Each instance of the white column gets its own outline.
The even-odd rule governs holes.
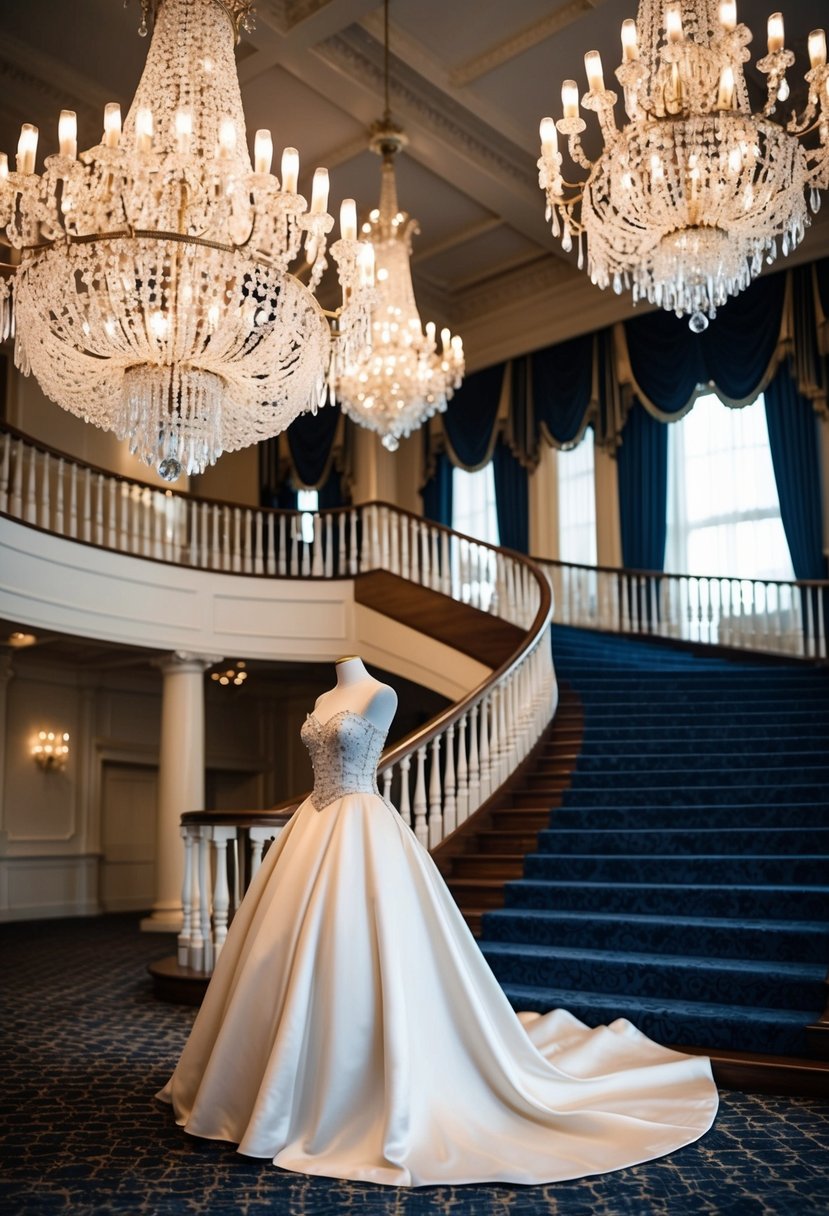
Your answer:
[[[156,833],[155,896],[151,917],[141,921],[143,931],[180,932],[182,925],[181,897],[184,856],[180,828],[180,816],[187,811],[204,809],[204,778],[205,756],[204,725],[204,671],[220,658],[176,652],[159,661],[163,679]]]
[[[622,566],[618,487],[618,468],[616,458],[605,448],[594,445],[594,452],[596,524],[597,565]]]

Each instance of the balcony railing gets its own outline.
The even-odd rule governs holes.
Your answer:
[[[827,631],[829,611],[829,581],[784,581],[708,575],[678,574],[584,565],[539,559],[553,586],[556,622],[586,628],[659,637],[674,640],[818,660],[829,658]]]

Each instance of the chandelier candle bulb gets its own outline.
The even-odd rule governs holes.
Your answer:
[[[340,224],[341,236],[343,240],[356,241],[357,237],[357,220],[356,203],[354,199],[343,199],[340,210]]]
[[[367,242],[361,243],[357,259],[358,263],[360,286],[364,288],[372,288],[375,283],[375,255],[373,245]]]
[[[572,80],[565,80],[562,85],[561,93],[564,119],[578,118],[579,102],[579,90],[576,82]]]
[[[37,126],[27,123],[22,124],[18,145],[16,164],[17,172],[23,174],[30,174],[34,172],[39,134]]]
[[[137,112],[135,122],[135,148],[138,153],[148,153],[152,150],[153,132],[153,113],[148,107],[140,107]]]
[[[684,36],[682,22],[681,5],[674,0],[666,5],[665,14],[665,25],[668,44],[676,44],[682,42]]]
[[[733,108],[735,87],[735,82],[733,69],[730,65],[726,65],[722,69],[719,82],[717,108],[720,110],[729,110]]]
[[[632,19],[627,19],[622,23],[621,32],[621,39],[623,50],[623,58],[625,62],[631,62],[637,60],[639,55],[637,37],[638,39],[636,22]]]
[[[175,119],[175,129],[176,147],[179,154],[185,155],[189,152],[192,133],[192,116],[189,110],[181,109],[176,112]]]
[[[226,118],[221,121],[219,128],[219,154],[221,158],[228,159],[234,156],[236,152],[237,140],[237,135],[236,126],[232,119]]]
[[[325,213],[327,208],[329,189],[329,176],[326,168],[317,168],[314,174],[312,191],[311,210],[311,215],[320,215]]]
[[[451,346],[451,332],[448,327],[443,327],[441,331],[441,343],[443,352],[448,352]]]
[[[77,116],[74,111],[62,110],[59,117],[58,127],[59,149],[60,156],[72,159],[77,159]]]
[[[286,147],[283,151],[281,162],[282,189],[284,193],[293,194],[297,192],[299,169],[299,154],[296,148]]]
[[[719,23],[723,30],[727,32],[731,32],[736,28],[737,20],[736,0],[721,0],[719,8]]]
[[[0,153],[0,180],[7,179],[9,171],[8,164],[8,157],[6,153]]]
[[[781,51],[784,47],[784,24],[782,12],[772,14],[768,19],[767,38],[768,52],[771,54]]]
[[[818,29],[811,32],[808,39],[808,50],[811,68],[814,69],[825,66],[827,58],[827,48],[825,31],[822,29]]]
[[[273,143],[270,129],[260,129],[256,131],[254,147],[255,173],[259,175],[268,175],[271,171],[273,155]]]
[[[605,91],[602,63],[600,53],[595,50],[586,53],[584,57],[585,67],[589,88],[592,93],[601,93]]]
[[[557,131],[554,120],[550,117],[544,117],[541,122],[539,130],[543,157],[551,159],[558,153],[558,140]]]
[[[106,147],[115,148],[119,145],[122,127],[121,108],[119,103],[111,102],[106,104],[104,114],[104,131],[103,142]]]

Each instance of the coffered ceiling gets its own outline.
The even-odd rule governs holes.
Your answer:
[[[629,299],[598,291],[562,252],[547,230],[535,166],[539,118],[560,111],[560,81],[569,75],[583,81],[583,52],[600,49],[608,78],[618,62],[620,21],[636,13],[630,0],[391,0],[392,111],[410,139],[398,165],[400,203],[421,222],[414,255],[415,287],[422,318],[448,324],[463,335],[471,368],[612,322],[630,311]],[[354,196],[362,213],[377,204],[380,162],[367,149],[367,127],[382,113],[383,13],[375,0],[258,0],[256,29],[242,40],[237,55],[249,136],[259,127],[271,127],[276,148],[289,143],[299,148],[306,194],[315,165],[324,164],[331,172],[333,212],[343,197]],[[143,64],[147,43],[137,36],[138,0],[24,0],[2,0],[0,7],[0,150],[15,151],[20,122],[32,121],[41,129],[41,153],[54,151],[58,110],[71,107],[78,112],[81,148],[97,141],[107,100],[129,104]],[[799,58],[791,74],[793,101],[807,65],[806,37],[820,17],[816,0],[794,0],[784,6],[787,41]],[[829,252],[829,204],[796,255],[806,261]],[[768,1],[738,0],[739,12],[763,47]]]

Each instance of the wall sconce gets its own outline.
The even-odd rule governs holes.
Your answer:
[[[225,670],[211,673],[211,680],[218,683],[221,686],[240,686],[244,684],[248,674],[245,668],[246,666],[245,661],[238,660],[233,666]]]
[[[64,770],[69,754],[69,733],[39,730],[37,740],[32,746],[31,753],[36,763],[45,771]]]

